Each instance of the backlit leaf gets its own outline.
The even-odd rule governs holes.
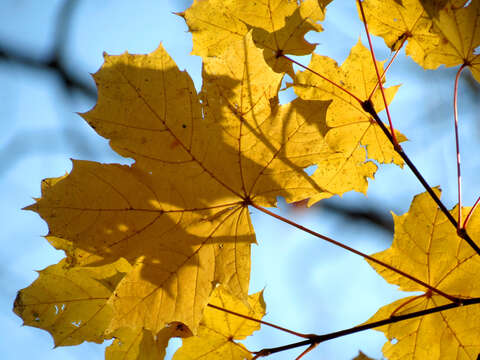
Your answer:
[[[145,329],[135,329],[127,327],[118,329],[113,335],[115,338],[114,342],[106,348],[105,357],[106,360],[155,360],[164,359],[169,340],[174,337],[188,337],[192,335],[189,331],[183,324],[174,322],[161,330],[155,335],[150,331]]]
[[[395,237],[391,248],[374,255],[374,257],[399,269],[450,295],[466,299],[480,296],[480,281],[477,276],[480,272],[480,259],[471,247],[457,235],[454,228],[427,193],[415,196],[408,213],[401,216],[394,216],[395,224]],[[382,350],[388,359],[475,359],[480,352],[480,311],[478,306],[465,306],[376,328],[384,333],[389,340]],[[446,304],[451,302],[440,295],[429,293],[420,285],[376,264],[371,263],[377,272],[389,282],[400,286],[401,291],[422,291],[423,295],[403,298],[381,308],[368,322],[371,322],[397,315],[405,314]],[[480,239],[480,216],[474,214],[469,223],[468,230],[473,239]],[[451,212],[456,217],[457,208]]]
[[[366,0],[362,2],[365,13],[368,26],[372,34],[382,37],[387,45],[393,51],[398,49],[404,40],[407,41],[406,54],[412,57],[417,63],[422,64],[425,58],[427,52],[432,50],[440,41],[437,35],[432,32],[433,23],[431,18],[422,6],[419,0],[403,0],[401,5],[396,0]]]
[[[99,134],[109,139],[111,147],[120,154],[135,159],[133,166],[74,161],[72,173],[62,178],[46,180],[41,199],[27,209],[36,210],[49,224],[49,241],[57,248],[67,252],[69,264],[78,266],[113,262],[120,258],[127,259],[134,268],[120,281],[108,303],[115,310],[108,332],[125,327],[150,330],[155,334],[173,321],[181,322],[195,332],[213,287],[218,283],[224,284],[239,299],[247,297],[250,268],[250,245],[256,241],[247,207],[251,202],[263,206],[275,206],[278,195],[290,202],[311,198],[317,200],[338,193],[321,174],[338,172],[340,153],[331,150],[319,129],[324,128],[326,110],[330,102],[298,99],[280,107],[276,97],[282,78],[263,61],[261,53],[248,35],[231,45],[225,56],[205,59],[203,91],[198,95],[189,76],[178,68],[162,47],[147,55],[105,56],[105,64],[95,76],[99,89],[99,99],[95,108],[83,116]],[[319,165],[318,174],[311,177],[302,170],[312,165]],[[344,186],[341,190],[348,191],[355,187]]]
[[[363,3],[370,31],[374,34],[383,37],[386,44],[394,50],[398,48],[403,40],[407,40],[406,53],[411,56],[418,64],[427,69],[435,69],[441,65],[449,67],[465,64],[470,68],[476,79],[480,81],[480,63],[479,54],[475,51],[480,44],[480,1],[450,0],[404,0],[402,6],[392,0],[365,0]]]
[[[249,1],[223,0],[196,0],[192,6],[185,13],[179,14],[185,18],[193,37],[193,54],[203,56],[217,56],[223,53],[230,44],[241,38],[251,29],[255,43],[264,50],[265,60],[277,71],[292,72],[291,63],[278,56],[282,54],[305,55],[311,53],[316,46],[304,40],[304,35],[309,31],[323,31],[318,22],[324,19],[326,6],[332,0],[303,0],[299,2],[290,0],[271,0]]]
[[[256,322],[233,315],[211,307],[207,307],[198,332],[198,336],[190,338],[184,339],[182,347],[175,353],[173,360],[185,360],[202,359],[207,358],[213,360],[232,360],[251,359],[252,355],[242,344],[235,341],[244,339],[255,331],[260,329],[260,324]],[[261,319],[265,314],[265,305],[262,292],[257,293],[249,296],[247,303],[235,298],[221,287],[217,287],[210,300],[210,304],[248,316],[257,319]]]
[[[378,167],[372,162],[366,161],[367,157],[383,163],[403,164],[402,160],[374,120],[364,111],[359,103],[349,95],[327,81],[306,70],[297,74],[297,81],[293,84],[295,92],[303,99],[332,100],[327,112],[327,119],[326,140],[330,147],[342,154],[341,165],[337,167],[337,171],[321,176],[330,178],[329,184],[340,194],[345,186],[353,188],[357,191],[366,192],[368,184],[367,179],[372,178]],[[359,42],[352,49],[349,56],[340,67],[331,58],[314,54],[308,67],[351,92],[361,99],[367,99],[370,93],[374,89],[377,79],[369,51]],[[380,92],[376,91],[372,99],[376,111],[380,112],[384,107]],[[388,102],[392,100],[399,86],[393,86],[385,90]],[[397,132],[399,141],[404,141],[405,137]],[[378,62],[378,67],[382,67],[383,62]]]
[[[121,259],[112,264],[95,267],[69,267],[65,260],[40,271],[38,279],[28,287],[19,292],[15,301],[14,308],[15,313],[23,318],[25,325],[33,326],[49,331],[53,338],[56,346],[76,345],[86,341],[101,343],[106,338],[105,331],[113,317],[113,310],[107,302],[116,286],[131,267],[126,261]]]

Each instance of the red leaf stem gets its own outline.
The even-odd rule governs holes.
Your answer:
[[[363,8],[362,1],[360,0],[356,0],[360,8],[367,37],[372,58],[378,81],[378,85],[380,88],[387,116],[389,122],[390,130],[392,136],[392,140],[395,148],[401,148],[396,137],[392,120],[390,114],[387,101],[381,81],[381,77],[377,66],[376,59],[371,40],[370,34],[368,28],[366,19]]]
[[[373,257],[366,254],[328,237],[323,235],[303,226],[270,211],[264,208],[253,203],[249,204],[262,212],[299,229],[316,237],[326,241],[344,249],[357,255],[361,256],[366,259],[401,275],[442,296],[451,301],[456,303],[461,302],[461,299],[455,297],[447,294],[440,290],[396,268]]]

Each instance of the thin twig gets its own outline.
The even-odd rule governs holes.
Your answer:
[[[480,298],[463,299],[461,303],[452,303],[428,309],[397,316],[389,317],[389,318],[374,322],[365,324],[347,329],[322,335],[319,335],[308,340],[277,347],[273,348],[266,348],[254,353],[256,357],[267,356],[276,353],[304,346],[308,346],[314,344],[318,344],[322,342],[367,330],[373,329],[378,327],[395,323],[402,321],[419,317],[463,306],[467,306],[480,303]]]
[[[480,196],[476,201],[475,203],[466,217],[462,227],[466,232],[466,227],[471,217],[471,216],[480,202]]]
[[[357,255],[361,256],[366,259],[401,275],[440,295],[451,301],[456,302],[461,302],[461,300],[453,296],[449,295],[438,289],[394,267],[375,258],[328,237],[318,233],[312,230],[281,216],[253,203],[249,204],[262,212],[273,217],[299,229],[321,239],[333,244]]]
[[[395,150],[402,158],[410,169],[414,174],[431,197],[437,204],[447,218],[457,230],[457,234],[469,244],[476,253],[480,255],[480,249],[471,238],[468,234],[465,229],[466,224],[458,231],[458,223],[445,206],[440,200],[431,187],[424,178],[413,163],[405,153],[396,139],[388,108],[379,76],[375,58],[372,50],[372,56],[374,60],[375,69],[377,73],[378,81],[381,90],[390,124],[390,132],[386,127],[379,117],[370,98],[368,100],[362,101],[352,93],[319,73],[284,55],[280,55],[288,60],[324,79],[348,94],[357,101],[359,101],[365,111],[371,115],[387,137],[393,146]],[[366,28],[370,46],[371,46],[371,41],[366,23],[364,22]],[[363,8],[361,2],[357,0],[363,15]],[[478,200],[474,208],[473,207],[471,213],[478,203]],[[469,217],[467,217],[465,222],[468,222]]]
[[[308,353],[314,349],[315,349],[316,345],[317,347],[319,343],[314,343],[312,344],[298,356],[295,360],[299,360]]]
[[[458,228],[457,222],[421,174],[400,146],[395,148],[395,149],[429,194],[439,207],[440,209],[456,229]],[[363,109],[371,115],[393,145],[394,145],[393,139],[389,131],[383,123],[376,112],[371,101],[368,100],[362,104]],[[476,253],[480,255],[480,249],[470,237],[464,227],[456,233],[469,244]]]
[[[265,325],[276,329],[296,336],[304,338],[310,338],[314,335],[310,334],[304,334],[296,332],[271,323],[242,314],[223,308],[209,303],[207,306],[211,307],[218,310],[234,315],[245,319]]]
[[[381,76],[381,77],[382,82],[386,74],[399,52],[402,48],[408,38],[407,36],[404,36],[398,48],[395,52],[393,56],[385,68]],[[368,98],[370,100],[373,96],[378,87],[379,87],[380,81],[377,81],[376,85],[375,86],[372,90]]]
[[[458,84],[461,73],[466,66],[465,62],[458,70],[455,78],[454,89],[454,99],[453,103],[454,109],[454,124],[455,134],[456,152],[457,174],[458,201],[458,210],[457,231],[460,231],[462,228],[462,190],[461,173],[460,150],[459,138],[458,123],[458,108],[457,104],[458,92]]]
[[[390,317],[395,316],[395,314],[401,310],[402,308],[418,299],[422,298],[423,297],[428,297],[427,293],[426,293],[416,296],[413,297],[401,304],[390,314]],[[431,298],[431,291],[430,293],[429,292]]]
[[[391,118],[386,97],[384,91],[382,84],[381,77],[378,69],[375,55],[370,35],[368,28],[366,19],[363,7],[361,0],[356,0],[360,8],[365,29],[370,49],[370,54],[371,52],[374,68],[376,73],[384,104],[387,116],[389,123],[391,133],[394,147],[397,148],[401,148],[395,134],[395,130]]]

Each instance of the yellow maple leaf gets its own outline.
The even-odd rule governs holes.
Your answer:
[[[166,349],[168,345],[168,341],[173,337],[178,337],[183,338],[192,336],[191,332],[182,324],[177,322],[173,322],[161,330],[155,336],[151,331],[144,329],[135,329],[128,327],[118,329],[112,335],[116,338],[110,346],[106,348],[105,355],[105,360],[156,360],[163,359],[166,354]]]
[[[393,51],[398,49],[401,45],[403,41],[407,41],[406,54],[412,57],[417,63],[422,64],[425,58],[425,53],[437,46],[439,42],[438,36],[432,32],[433,23],[431,18],[425,10],[419,0],[402,0],[401,4],[394,0],[366,0],[362,2],[369,30],[373,34],[382,37],[387,45]]]
[[[174,354],[173,360],[185,360],[202,359],[207,357],[212,360],[232,360],[251,359],[252,355],[242,344],[235,341],[244,339],[255,331],[260,329],[260,324],[256,322],[233,315],[211,307],[206,308],[196,337],[187,338],[182,340],[183,344],[181,348]],[[234,311],[241,314],[257,319],[261,319],[265,314],[266,308],[263,298],[263,292],[259,292],[248,297],[248,301],[246,302],[234,297],[223,288],[219,286],[215,290],[212,295],[209,303],[225,309]]]
[[[289,72],[293,75],[292,64],[279,56],[282,54],[306,55],[311,53],[316,46],[307,42],[304,37],[308,31],[322,31],[322,28],[318,22],[324,19],[326,5],[332,0],[303,0],[299,2],[288,0],[271,0],[249,1],[227,0],[196,0],[186,12],[179,14],[185,18],[193,37],[193,54],[204,57],[221,55],[232,41],[242,38],[252,28],[254,42],[264,50],[265,59],[275,71]]]
[[[329,185],[338,190],[347,185],[344,181],[351,181],[357,191],[366,192],[368,184],[366,179],[373,176],[377,168],[373,162],[366,162],[367,157],[385,163],[403,164],[402,160],[377,124],[356,100],[329,82],[307,70],[297,73],[296,81],[293,85],[296,94],[304,99],[332,100],[327,112],[327,119],[326,140],[331,148],[343,154],[342,163],[336,168],[336,172],[320,175],[324,178],[330,177]],[[377,82],[377,77],[373,67],[370,53],[359,41],[352,49],[349,56],[340,67],[331,58],[314,54],[308,67],[348,90],[361,99],[367,99]],[[381,111],[384,107],[380,92],[378,90],[372,98],[372,102],[377,112]],[[392,100],[399,86],[393,86],[384,90],[389,103]],[[402,134],[396,133],[399,141],[407,140]],[[382,68],[383,62],[378,62],[378,67]]]
[[[452,296],[466,299],[480,296],[480,282],[477,275],[480,271],[480,259],[473,249],[457,235],[455,229],[426,192],[415,197],[408,213],[401,216],[394,216],[395,226],[395,236],[391,248],[374,255],[375,258],[395,267]],[[387,325],[377,328],[385,334],[389,340],[382,349],[388,359],[476,359],[480,351],[480,312],[478,306],[465,306]],[[402,291],[423,291],[422,295],[403,298],[381,308],[368,322],[372,322],[398,315],[406,314],[450,303],[450,301],[441,296],[425,290],[421,285],[376,264],[370,263],[375,270],[390,283],[398,285]],[[473,214],[467,229],[474,240],[480,238],[480,217]],[[450,212],[455,216],[457,208]],[[435,189],[438,195],[440,190]]]
[[[438,15],[439,11],[443,9],[447,4],[450,0],[419,0],[419,1],[423,7],[431,17],[438,17]],[[458,6],[464,6],[462,5],[467,1],[463,0],[455,0],[458,2],[463,2],[463,4],[458,4],[460,5]]]
[[[94,77],[100,91],[97,106],[83,116],[99,134],[109,139],[111,147],[120,154],[135,159],[133,166],[108,165],[85,161],[73,161],[73,171],[66,177],[45,180],[41,198],[27,209],[36,210],[49,224],[49,240],[54,247],[66,251],[70,264],[80,266],[110,262],[125,257],[134,267],[119,283],[109,301],[115,311],[107,331],[112,332],[122,327],[145,328],[155,334],[173,321],[183,322],[195,333],[204,307],[215,284],[222,283],[238,298],[247,297],[250,271],[250,246],[255,240],[247,205],[274,206],[279,195],[292,202],[308,198],[322,199],[336,193],[321,176],[310,177],[302,169],[318,163],[320,173],[334,173],[343,155],[331,150],[319,129],[323,127],[329,101],[297,100],[279,107],[276,95],[283,77],[266,65],[250,34],[232,44],[225,56],[205,60],[203,89],[199,96],[189,76],[178,68],[162,47],[147,55],[105,56],[105,63]],[[356,186],[341,189],[347,192]]]
[[[406,51],[418,64],[427,69],[435,69],[441,65],[449,67],[464,64],[470,68],[476,79],[480,82],[480,62],[479,55],[475,51],[480,44],[480,1],[476,0],[469,2],[462,0],[435,1],[423,0],[404,0],[402,6],[393,0],[365,0],[363,4],[369,29],[373,34],[383,37],[387,45],[394,50],[401,44],[404,39],[408,39]]]
[[[117,285],[126,273],[130,271],[131,267],[125,260],[121,259],[112,264],[95,267],[69,267],[64,259],[57,264],[50,266],[43,270],[39,271],[39,278],[28,287],[18,292],[14,307],[15,313],[24,319],[24,325],[36,327],[49,331],[54,340],[55,346],[77,345],[85,341],[90,341],[100,343],[106,338],[104,331],[112,319],[113,310],[108,304],[108,300]]]
[[[434,30],[438,35],[440,39],[439,46],[431,50],[425,57],[425,63],[427,68],[436,68],[442,64],[448,67],[465,64],[470,68],[475,78],[480,82],[480,62],[479,55],[476,51],[477,47],[480,46],[480,0],[473,0],[465,4],[465,1],[449,1],[447,5],[439,11],[437,16],[433,16]]]

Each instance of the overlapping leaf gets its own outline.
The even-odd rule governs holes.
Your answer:
[[[126,260],[121,259],[112,264],[95,267],[70,267],[64,260],[39,272],[39,278],[27,288],[19,291],[14,306],[14,312],[24,319],[24,324],[44,329],[50,332],[54,340],[55,346],[76,345],[86,341],[101,343],[106,337],[104,331],[112,319],[113,309],[108,305],[108,300],[115,288],[131,267]]]
[[[244,339],[255,331],[260,329],[260,324],[222,311],[214,308],[208,307],[205,311],[197,336],[189,338],[183,339],[183,345],[174,355],[173,360],[184,360],[203,359],[207,358],[213,360],[234,360],[251,359],[252,355],[242,344],[235,341]],[[222,287],[217,287],[213,293],[209,303],[228,310],[235,309],[236,312],[256,319],[260,319],[265,315],[266,307],[263,298],[263,291],[249,296],[246,303],[234,297]]]
[[[471,247],[457,235],[454,228],[426,192],[415,197],[408,213],[401,216],[395,216],[395,237],[391,248],[374,255],[374,257],[399,269],[450,295],[466,299],[480,296],[480,259]],[[382,350],[388,359],[476,359],[480,351],[480,311],[477,305],[457,308],[380,327],[389,340]],[[450,303],[450,301],[439,295],[428,292],[420,285],[387,269],[372,263],[370,264],[389,282],[400,286],[401,291],[423,291],[424,295],[406,297],[381,308],[368,322],[374,321]],[[473,215],[467,228],[472,239],[480,239],[480,217]],[[451,214],[456,214],[457,208]]]
[[[465,1],[456,1],[450,0],[443,9],[438,12],[438,15],[432,14],[434,25],[434,30],[440,39],[439,46],[426,54],[425,63],[429,66],[426,68],[435,68],[443,64],[448,67],[465,64],[470,68],[475,78],[480,82],[480,57],[476,50],[480,45],[480,0],[473,0],[465,4]]]
[[[476,49],[480,44],[480,1],[476,0],[468,2],[461,0],[436,1],[422,0],[404,0],[403,5],[391,0],[384,1],[374,0],[367,0],[363,2],[370,31],[374,34],[383,37],[387,45],[393,49],[398,48],[404,39],[408,41],[406,52],[421,66],[428,69],[434,69],[442,65],[449,67],[464,64],[470,68],[476,79],[480,81],[480,62],[479,55]]]
[[[229,47],[225,56],[205,60],[203,90],[199,97],[188,74],[180,71],[162,47],[147,55],[106,56],[104,65],[95,76],[99,89],[99,99],[95,108],[83,116],[99,134],[109,139],[112,148],[122,155],[136,160],[133,166],[109,165],[74,160],[72,173],[64,178],[46,180],[41,199],[28,208],[38,212],[49,224],[49,240],[54,246],[67,252],[69,263],[79,266],[106,263],[125,257],[134,268],[121,280],[109,302],[115,311],[107,331],[127,327],[150,330],[155,334],[173,321],[183,322],[194,332],[214,284],[223,282],[236,297],[245,297],[248,291],[250,260],[250,244],[256,242],[246,206],[252,202],[262,206],[274,206],[279,195],[291,202],[313,197],[319,199],[336,193],[321,176],[310,177],[302,169],[315,164],[323,164],[319,172],[335,172],[339,154],[330,149],[319,130],[324,124],[328,101],[310,101],[298,99],[280,107],[275,99],[283,75],[271,71],[249,34]]]
[[[105,360],[155,360],[164,359],[169,340],[174,337],[185,338],[193,335],[183,324],[177,322],[173,322],[161,330],[155,336],[151,331],[144,329],[135,329],[128,327],[118,329],[113,335],[115,338],[114,342],[106,349],[105,356]]]
[[[203,57],[220,55],[224,53],[229,44],[243,37],[249,30],[253,29],[253,38],[258,47],[263,48],[266,61],[277,71],[292,72],[291,63],[279,56],[283,54],[304,55],[311,53],[316,46],[304,40],[304,35],[309,31],[323,31],[318,22],[324,19],[326,6],[332,0],[303,0],[299,2],[288,0],[271,0],[249,1],[223,0],[196,0],[192,6],[186,12],[181,14],[185,19],[193,36],[193,54],[199,55]]]
[[[297,74],[297,81],[293,84],[295,92],[303,99],[332,100],[327,112],[327,120],[326,139],[330,147],[342,153],[344,157],[342,164],[338,167],[338,171],[324,176],[331,176],[329,184],[339,193],[344,186],[350,186],[359,191],[366,192],[368,184],[367,178],[372,178],[377,168],[373,162],[366,162],[367,157],[383,163],[389,163],[402,164],[403,162],[379,127],[355,99],[324,79],[306,70]],[[377,82],[377,77],[373,67],[369,51],[360,42],[353,47],[349,56],[340,68],[332,58],[314,54],[308,68],[321,74],[333,82],[340,85],[362,99],[367,99]],[[381,95],[378,90],[371,99],[377,112],[381,111],[384,107]],[[392,100],[398,85],[385,89],[388,102]],[[405,141],[403,135],[397,134],[399,141]],[[379,61],[378,65],[380,69],[383,63]]]
[[[432,33],[433,22],[431,18],[425,10],[419,0],[403,0],[401,4],[394,0],[366,0],[362,2],[366,17],[369,29],[372,33],[383,38],[387,46],[393,50],[397,50],[401,46],[403,41],[407,41],[406,54],[411,56],[416,62],[422,64],[425,60],[426,53],[427,53],[437,46],[440,40],[436,34]]]
[[[194,36],[194,53],[204,55],[202,92],[198,95],[188,74],[181,72],[162,47],[147,55],[105,56],[105,63],[94,76],[99,91],[98,104],[82,117],[122,156],[134,159],[134,165],[102,164],[86,161],[74,161],[70,175],[43,181],[41,198],[27,208],[39,213],[49,224],[48,240],[53,246],[66,252],[67,258],[43,275],[17,298],[16,310],[27,322],[50,331],[58,346],[115,337],[106,354],[107,359],[161,358],[171,336],[187,337],[192,332],[200,336],[186,340],[178,358],[206,351],[223,359],[227,353],[234,358],[251,356],[244,347],[232,340],[244,338],[258,328],[256,324],[205,308],[213,289],[218,288],[210,301],[260,319],[265,310],[260,293],[248,297],[251,245],[255,240],[247,205],[274,206],[280,195],[290,203],[309,199],[310,204],[327,197],[353,190],[366,192],[368,177],[373,177],[377,167],[365,157],[385,163],[401,163],[391,146],[361,107],[328,83],[300,72],[294,89],[302,97],[280,107],[277,96],[284,72],[291,72],[291,63],[282,63],[281,55],[287,53],[302,55],[313,51],[314,46],[303,39],[308,30],[320,31],[327,1],[311,0],[300,1],[270,0],[250,2],[199,0],[184,15]],[[328,58],[314,56],[311,66],[365,99],[377,81],[367,50],[358,43],[342,68]],[[91,288],[95,295],[71,298],[80,301],[75,316],[61,312],[68,323],[60,322],[48,304],[62,304],[70,298],[46,292],[38,304],[29,300],[58,272],[80,289]],[[377,92],[372,100],[378,112],[384,107]],[[316,164],[317,170],[310,176],[303,169]],[[88,287],[75,277],[77,273],[87,277]],[[396,91],[395,87],[386,90],[389,102]],[[122,276],[112,275],[113,268]]]

